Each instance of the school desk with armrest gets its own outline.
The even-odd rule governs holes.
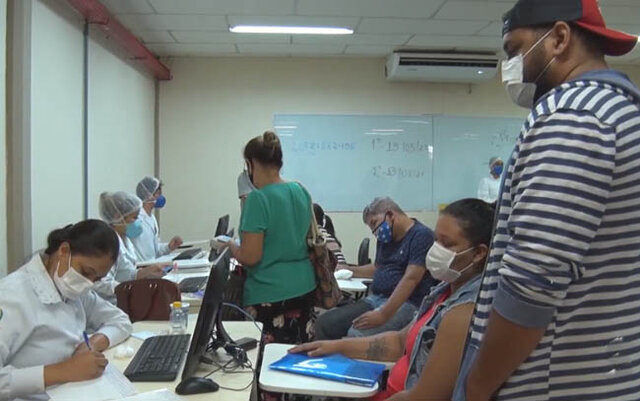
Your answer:
[[[294,345],[286,344],[272,343],[265,346],[259,380],[259,385],[262,390],[275,392],[316,396],[329,397],[342,397],[351,399],[356,398],[367,398],[375,395],[378,391],[379,387],[377,383],[373,388],[343,383],[290,373],[269,369],[270,364],[277,361],[286,355],[288,350]],[[393,366],[393,363],[379,362],[384,364],[389,368]]]

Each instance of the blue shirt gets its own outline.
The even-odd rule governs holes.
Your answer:
[[[386,244],[377,243],[376,258],[375,263],[378,267],[375,272],[371,289],[373,294],[389,298],[404,275],[408,265],[417,265],[426,269],[426,255],[434,240],[433,231],[415,219],[414,224],[400,241]],[[418,307],[423,298],[429,293],[430,289],[436,282],[427,271],[423,278],[409,298],[408,301]]]

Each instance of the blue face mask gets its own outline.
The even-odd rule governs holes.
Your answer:
[[[383,244],[389,244],[392,240],[392,226],[385,219],[378,227],[375,231],[375,234],[378,241]]]
[[[140,220],[136,220],[132,222],[127,224],[125,234],[128,238],[133,239],[139,237],[142,233],[143,230],[141,221]]]
[[[166,204],[166,197],[163,195],[159,195],[158,198],[156,198],[154,206],[156,208],[161,208],[165,206]]]
[[[494,175],[499,176],[503,173],[503,166],[501,165],[497,165],[493,167],[491,171]]]

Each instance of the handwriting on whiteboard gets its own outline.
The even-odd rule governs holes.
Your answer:
[[[399,166],[387,166],[377,165],[372,168],[372,175],[377,178],[389,178],[412,179],[420,179],[424,177],[426,173],[425,170],[413,168],[407,168]]]
[[[420,140],[412,141],[404,141],[392,140],[381,138],[375,138],[371,140],[372,151],[383,151],[389,153],[395,153],[400,152],[408,154],[423,153],[429,153],[433,151],[433,148],[431,144],[425,141]]]
[[[292,148],[294,152],[308,152],[312,153],[330,151],[354,151],[356,148],[356,143],[352,142],[326,141],[311,141],[305,140],[303,141],[294,141]]]
[[[519,131],[514,131],[516,132],[508,131],[505,127],[499,131],[491,135],[490,140],[492,147],[497,148],[501,148],[507,145],[511,145],[515,146],[520,133]]]

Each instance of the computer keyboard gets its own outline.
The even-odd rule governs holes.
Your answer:
[[[208,276],[198,276],[196,277],[189,277],[185,278],[179,282],[180,292],[196,292],[202,289],[206,284],[208,280]]]
[[[174,261],[178,260],[182,260],[191,259],[200,253],[203,250],[200,248],[191,248],[180,253],[175,257],[173,259]]]
[[[179,368],[186,353],[189,343],[190,335],[186,334],[184,335],[175,335],[157,336],[149,338],[145,340],[133,359],[126,368],[124,375],[131,381],[172,381],[176,379]]]

